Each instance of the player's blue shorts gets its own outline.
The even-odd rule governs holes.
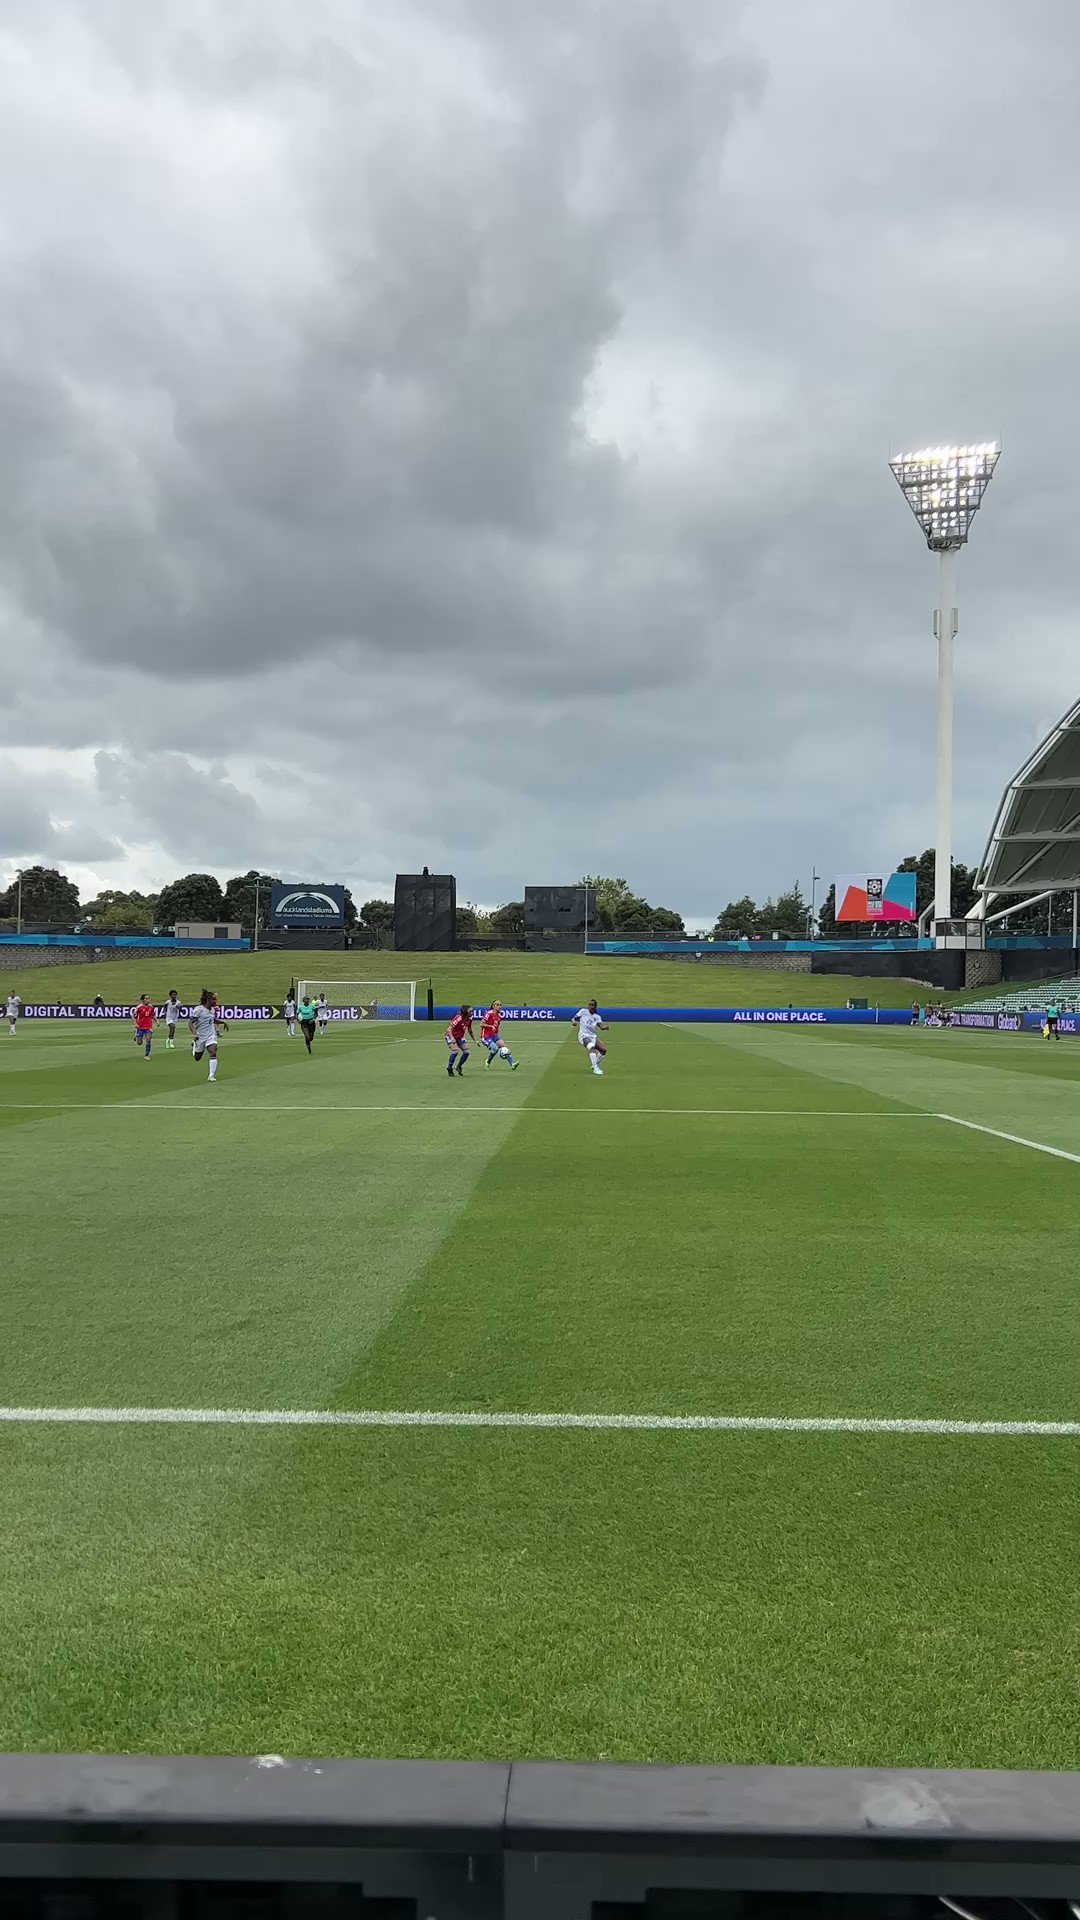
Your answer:
[[[469,1048],[469,1040],[467,1035],[460,1041],[454,1039],[448,1032],[444,1037],[449,1050],[452,1052],[467,1052]]]
[[[498,1054],[503,1044],[498,1036],[482,1037],[481,1044],[488,1050],[489,1054],[494,1055]]]

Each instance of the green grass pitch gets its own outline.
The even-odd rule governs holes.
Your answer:
[[[446,1080],[441,1030],[392,1024],[331,1030],[310,1059],[280,1028],[229,1032],[215,1088],[183,1047],[142,1060],[124,1027],[26,1024],[0,1047],[4,1278],[0,1294],[0,1401],[5,1407],[302,1410],[1076,1421],[1080,1402],[1080,1047],[1009,1036],[880,1030],[615,1026],[605,1079],[594,1079],[566,1027],[514,1026],[519,1073],[473,1058],[461,1083]],[[1076,1768],[1080,1438],[916,1432],[33,1423],[0,1421],[0,1745],[4,1748]],[[942,1113],[1055,1149],[1060,1157],[935,1118]]]

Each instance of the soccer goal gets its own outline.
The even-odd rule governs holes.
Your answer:
[[[307,997],[317,1002],[323,996],[331,1008],[331,1018],[337,1020],[415,1020],[416,984],[414,980],[380,980],[306,979],[299,982],[298,995],[301,1000]]]

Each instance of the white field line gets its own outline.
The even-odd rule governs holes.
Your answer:
[[[439,1411],[240,1409],[127,1407],[0,1407],[0,1422],[29,1424],[293,1427],[638,1431],[655,1432],[888,1434],[972,1437],[1080,1437],[1080,1421],[931,1419],[809,1416],[797,1417]]]
[[[940,1120],[1014,1144],[1075,1163],[1080,1164],[1080,1154],[1072,1152],[994,1128],[957,1117],[942,1113],[934,1116]]]
[[[398,1103],[372,1104],[332,1103],[231,1103],[212,1097],[195,1106],[194,1099],[183,1105],[165,1096],[149,1101],[88,1102],[50,1101],[26,1102],[0,1101],[0,1110],[43,1111],[94,1110],[190,1113],[194,1112],[249,1113],[273,1112],[418,1113],[444,1115],[451,1117],[482,1117],[489,1114],[602,1116],[759,1117],[832,1119],[849,1118],[899,1120],[930,1120],[945,1117],[928,1112],[863,1109],[767,1109],[732,1107],[681,1109],[654,1107],[570,1107],[510,1105],[475,1107]]]

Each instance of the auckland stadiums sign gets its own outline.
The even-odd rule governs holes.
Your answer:
[[[275,883],[271,891],[271,921],[275,928],[308,928],[341,929],[345,924],[345,886],[325,884]]]

